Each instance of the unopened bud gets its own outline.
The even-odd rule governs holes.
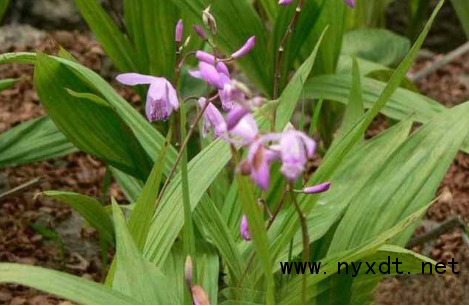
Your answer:
[[[193,300],[195,305],[210,305],[210,303],[208,297],[208,296],[202,287],[198,285],[195,285],[191,288]]]
[[[329,190],[331,184],[330,182],[326,182],[321,184],[309,187],[304,188],[302,192],[306,194],[315,194],[324,192],[328,190]]]
[[[204,30],[201,26],[197,25],[194,25],[193,28],[197,35],[203,40],[207,40],[208,38],[208,37]]]
[[[188,255],[185,262],[185,277],[186,283],[190,286],[191,286],[193,277],[193,267],[192,260],[190,255]]]
[[[250,52],[255,46],[256,42],[255,36],[251,36],[246,42],[240,49],[231,55],[231,57],[235,59],[243,56]]]
[[[292,3],[294,0],[280,0],[279,3],[280,5],[285,6],[286,6]]]
[[[177,43],[181,43],[183,39],[183,32],[184,28],[183,21],[181,18],[177,23],[175,33],[175,40]]]
[[[242,219],[240,225],[240,233],[242,237],[245,241],[250,241],[251,239],[251,235],[249,229],[247,218],[244,214],[242,217]]]
[[[210,30],[213,35],[216,35],[218,31],[217,25],[216,21],[214,17],[210,12],[210,6],[208,6],[203,12],[202,17],[204,24]]]

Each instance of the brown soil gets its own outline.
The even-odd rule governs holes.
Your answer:
[[[10,197],[0,203],[0,262],[11,262],[31,264],[61,270],[98,281],[101,279],[101,261],[98,256],[90,257],[69,250],[66,245],[64,255],[57,244],[43,236],[31,228],[30,224],[38,224],[53,229],[71,215],[70,209],[62,204],[44,197],[35,197],[36,193],[45,190],[68,190],[96,197],[103,197],[102,188],[105,169],[102,163],[85,154],[79,153],[60,159],[2,170],[7,176],[9,187],[15,187],[35,177],[44,176],[45,180],[42,184],[19,195]],[[377,291],[375,302],[386,304],[469,304],[469,294],[464,290],[469,284],[469,252],[458,231],[453,231],[417,250],[439,261],[444,261],[455,256],[462,271],[458,276],[421,276],[392,278],[382,282]],[[33,69],[27,65],[10,65],[0,66],[0,79],[22,77],[14,88],[0,93],[0,133],[24,121],[40,116],[43,112],[32,84]],[[469,220],[469,156],[460,152],[443,181],[439,193],[445,195],[427,212],[427,219],[439,223],[457,215]],[[421,81],[418,85],[422,92],[449,106],[455,105],[469,99],[468,81],[460,77],[469,74],[469,56],[458,60]],[[37,49],[51,53],[55,48],[54,39],[62,45],[87,66],[105,75],[109,75],[109,65],[105,63],[103,51],[87,34],[64,32],[55,32],[49,41],[37,47],[31,46],[14,50],[1,50],[1,52]],[[23,286],[11,285],[0,285],[0,304],[56,304],[68,302]],[[139,98],[119,87],[120,92],[130,101],[140,103]],[[123,196],[114,182],[109,194],[123,201]],[[387,122],[382,119],[373,124],[373,133],[383,130]],[[95,239],[95,233],[85,228],[80,233],[84,239]],[[416,64],[415,69],[419,69],[428,64],[425,60]],[[420,234],[426,230],[422,227],[416,232]]]

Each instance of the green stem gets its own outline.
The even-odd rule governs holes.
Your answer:
[[[307,221],[306,217],[303,213],[299,204],[296,198],[296,195],[294,191],[293,184],[290,184],[290,192],[293,204],[298,215],[301,226],[302,232],[303,250],[303,254],[302,258],[303,264],[307,264],[310,260],[310,252],[309,245],[310,241],[309,236],[307,225]],[[307,278],[307,275],[305,272],[302,277],[302,302],[305,306],[306,302]]]

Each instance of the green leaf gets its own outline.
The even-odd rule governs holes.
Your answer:
[[[110,245],[114,245],[114,230],[112,220],[107,212],[100,202],[93,198],[83,195],[71,192],[61,191],[46,191],[42,193],[46,196],[51,197],[70,206],[76,211],[93,227],[99,232],[101,238]]]
[[[137,200],[129,221],[129,229],[139,250],[143,250],[150,226],[152,217],[156,208],[156,202],[159,192],[163,174],[163,169],[165,164],[167,148],[168,148],[172,133],[169,133],[167,139],[167,146],[160,153],[159,159],[155,164]]]
[[[68,69],[50,57],[43,55],[38,55],[38,60],[35,71],[35,86],[41,101],[49,115],[61,132],[80,149],[103,160],[113,166],[141,179],[145,179],[151,166],[150,159],[131,130],[106,101],[97,96],[93,99],[85,97],[77,97],[69,94],[69,88],[76,92],[88,92],[92,89],[86,86]],[[102,102],[97,103],[97,99]]]
[[[368,181],[375,169],[380,169],[386,160],[394,151],[398,146],[404,142],[408,135],[413,122],[409,119],[396,125],[375,137],[360,144],[349,152],[330,179],[331,187],[329,191],[321,195],[318,200],[318,205],[315,206],[308,218],[308,225],[310,238],[311,242],[318,240],[326,234],[341,217],[352,200]],[[284,230],[281,226],[286,215],[285,213],[280,215],[269,231],[269,235],[271,239],[281,235]],[[302,249],[301,233],[299,232],[295,235],[292,253],[299,254]],[[286,261],[288,258],[289,250],[285,249],[280,256],[279,261]],[[276,272],[279,268],[278,266],[274,266]]]
[[[59,157],[73,153],[77,150],[56,127],[49,117],[44,116],[40,118],[25,122],[8,130],[0,135],[0,152],[3,152],[0,156],[0,168],[11,166],[16,166]]]
[[[469,38],[469,4],[467,1],[461,0],[451,0],[452,4],[462,26],[468,38]]]
[[[363,99],[362,95],[361,80],[360,71],[358,62],[355,57],[353,61],[352,78],[352,87],[350,92],[349,101],[346,108],[343,121],[340,128],[338,132],[338,139],[347,132],[352,129],[355,124],[360,120],[364,113]]]
[[[313,185],[321,183],[328,180],[335,171],[351,148],[353,148],[365,131],[369,125],[389,99],[397,88],[415,59],[422,44],[439,10],[445,1],[442,0],[433,13],[424,30],[406,58],[396,70],[390,81],[383,91],[378,100],[369,111],[365,114],[357,125],[341,139],[332,150],[328,152],[323,162],[308,183],[308,185]],[[272,242],[272,249],[274,260],[286,249],[300,226],[296,221],[296,215],[294,211],[290,210],[282,225],[283,233]],[[318,201],[318,196],[304,195],[299,197],[299,201],[303,212],[307,217]]]
[[[359,29],[347,33],[344,37],[341,53],[344,55],[354,55],[360,58],[389,67],[393,67],[401,62],[409,51],[410,47],[410,41],[406,38],[385,29]]]
[[[330,254],[351,248],[377,235],[393,226],[403,218],[424,206],[431,200],[445,174],[447,169],[451,164],[462,142],[469,132],[469,122],[465,119],[469,114],[469,102],[468,102],[443,113],[425,125],[409,137],[388,159],[380,169],[376,169],[366,185],[360,191],[352,202],[337,229],[329,249]]]
[[[351,263],[373,255],[377,252],[379,248],[401,233],[423,216],[427,208],[432,203],[428,203],[427,206],[417,211],[391,228],[383,232],[375,238],[355,247],[350,250],[334,254],[326,258],[321,260],[321,273],[317,274],[307,274],[307,293],[308,301],[312,302],[317,295],[325,291],[328,287],[318,288],[318,284],[337,273],[338,267],[338,262],[342,262]],[[302,275],[298,275],[293,277],[279,294],[281,298],[279,304],[297,304],[301,301],[302,279]]]
[[[308,41],[302,51],[302,56],[307,56],[307,50],[311,50],[314,40],[315,42],[326,27],[329,27],[328,31],[327,38],[322,45],[319,51],[317,65],[315,65],[313,73],[317,74],[330,73],[335,73],[336,68],[339,57],[344,34],[347,8],[343,0],[325,0],[324,5],[319,16],[319,20],[315,24],[312,32],[312,36]]]
[[[275,304],[274,294],[275,286],[272,269],[272,258],[268,248],[270,248],[263,213],[264,208],[256,204],[257,200],[254,191],[254,187],[250,181],[249,177],[243,176],[241,174],[237,174],[236,178],[241,204],[249,226],[249,231],[252,237],[253,247],[255,251],[257,261],[260,262],[260,266],[262,267],[266,282],[266,304]]]
[[[175,240],[183,226],[184,220],[181,185],[181,174],[177,173],[168,186],[153,218],[144,251],[144,256],[157,266],[161,266],[164,262]],[[212,143],[189,162],[188,167],[189,192],[191,200],[191,206],[193,210],[196,207],[203,195],[219,172],[225,167],[231,157],[229,145],[222,141],[218,140]]]
[[[311,54],[295,74],[283,92],[279,99],[279,105],[277,110],[276,127],[276,131],[281,131],[286,125],[288,123],[294,112],[298,101],[301,95],[303,87],[312,69],[320,46],[323,38],[327,30],[327,26],[321,35],[314,49]]]
[[[8,264],[2,263],[0,266],[0,283],[12,283],[19,284],[30,287],[53,294],[80,304],[88,304],[107,305],[111,304],[124,305],[141,304],[133,298],[122,294],[103,285],[88,280],[83,278],[52,270],[38,267],[15,264]]]
[[[147,261],[143,259],[136,246],[127,227],[123,213],[114,199],[112,201],[114,221],[116,236],[116,244],[117,248],[116,261],[117,265],[115,278],[113,284],[114,289],[131,296],[145,304],[178,304],[180,303],[168,285],[168,281],[159,269]]]
[[[86,21],[103,48],[117,68],[121,71],[126,72],[139,70],[137,68],[141,66],[137,64],[139,57],[137,56],[134,48],[128,40],[119,29],[106,12],[96,0],[73,0],[81,14],[81,15]]]
[[[217,248],[224,262],[228,267],[234,283],[241,278],[245,268],[245,264],[231,233],[214,202],[206,195],[202,197],[201,203],[197,207],[195,211],[194,218],[198,228],[204,229],[207,233],[208,237]]]
[[[398,88],[391,97],[388,103],[382,108],[381,112],[385,115],[391,118],[401,120],[412,114],[415,120],[422,123],[427,123],[435,116],[444,112],[447,108],[441,104],[429,98],[419,94],[402,88]],[[336,101],[347,104],[352,86],[352,78],[347,75],[327,75],[312,78],[305,86],[305,97],[312,98],[324,97],[324,99]],[[382,82],[368,78],[362,78],[363,94],[364,104],[365,108],[372,108],[378,98],[380,93],[386,88],[386,84]],[[460,148],[469,154],[469,137]]]
[[[13,86],[17,81],[17,79],[3,79],[5,80],[0,80],[0,91],[7,89]],[[0,0],[1,3],[2,0]]]
[[[401,120],[407,117],[413,113],[416,121],[424,123],[429,121],[433,117],[446,109],[443,105],[431,99],[417,93],[402,88],[398,88],[390,98],[388,103],[382,108],[381,112],[385,115],[391,118]],[[307,98],[317,98],[321,97],[327,100],[332,100],[347,104],[350,96],[350,92],[353,85],[353,78],[349,75],[344,75],[326,75],[315,77],[309,80],[305,87],[304,93]],[[374,105],[387,84],[383,82],[364,77],[362,77],[363,100],[365,108],[369,109]]]
[[[144,256],[156,265],[161,266],[164,262],[169,252],[171,247],[183,226],[184,221],[181,186],[181,176],[179,172],[172,180],[167,189],[155,213],[144,250]],[[196,207],[204,194],[218,175],[231,159],[231,152],[229,144],[219,139],[210,144],[188,163],[188,170],[189,192],[192,210]],[[258,115],[257,121],[258,125],[261,129],[265,127],[266,120]]]
[[[265,12],[266,12],[267,18],[270,22],[273,22],[275,20],[276,20],[279,8],[279,6],[276,0],[260,0],[260,4],[261,4]]]
[[[127,0],[123,1],[124,11],[124,16],[136,53],[145,65],[139,67],[141,73],[161,76],[169,79],[173,79],[176,56],[176,47],[174,38],[177,19],[177,11],[175,5],[170,1]]]
[[[0,22],[1,22],[3,17],[7,10],[10,0],[0,0]]]

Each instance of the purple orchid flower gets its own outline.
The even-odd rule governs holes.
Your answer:
[[[164,78],[144,75],[135,73],[127,73],[118,75],[116,79],[123,84],[133,86],[138,85],[149,84],[150,86],[147,94],[146,107],[145,109],[147,118],[151,121],[162,120],[167,120],[174,109],[178,109],[179,105],[177,93],[171,83]]]
[[[247,161],[250,168],[251,179],[258,185],[258,187],[265,191],[268,189],[270,180],[270,165],[276,160],[280,157],[278,153],[266,147],[263,143],[273,140],[277,137],[275,134],[267,134],[259,137],[250,145],[248,153]]]
[[[304,133],[294,130],[289,130],[281,133],[279,144],[282,163],[281,172],[291,181],[296,180],[304,170],[308,159],[313,157],[316,146],[316,143]]]
[[[231,58],[236,59],[241,57],[245,55],[251,51],[255,46],[256,42],[256,40],[255,36],[251,36],[246,42],[240,49],[231,55]]]
[[[219,73],[225,74],[228,78],[230,75],[229,71],[227,67],[223,62],[217,61],[214,55],[201,51],[197,51],[196,53],[196,57],[198,60],[212,65],[215,66],[215,62],[217,62],[216,69]]]
[[[181,18],[177,23],[175,31],[175,39],[176,43],[181,43],[183,39],[183,34],[184,26],[183,21]]]
[[[351,8],[355,8],[356,4],[356,1],[354,0],[344,0],[345,3]]]
[[[242,237],[245,241],[251,241],[251,235],[249,229],[247,218],[244,214],[242,217],[242,219],[240,225],[240,233]]]
[[[296,0],[280,0],[279,3],[280,5],[285,6],[290,4]]]
[[[209,103],[204,112],[203,117],[204,120],[203,137],[206,137],[207,133],[208,133],[209,129],[213,127],[215,137],[219,137],[223,135],[227,132],[227,125],[222,115],[218,109],[210,102],[208,102],[206,98],[200,98],[198,101],[199,106],[202,110],[205,107],[206,103]]]
[[[225,111],[229,111],[234,109],[236,104],[246,99],[245,93],[240,89],[237,82],[233,80],[221,78],[225,81],[223,89],[219,91],[220,99],[222,103],[222,106]]]

